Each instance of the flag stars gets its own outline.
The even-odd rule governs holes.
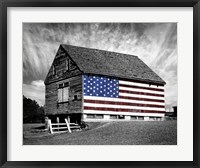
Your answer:
[[[118,89],[118,81],[111,78],[110,79],[106,77],[90,76],[91,77],[84,76],[84,95],[103,97],[112,97],[116,98],[118,95],[119,94]]]

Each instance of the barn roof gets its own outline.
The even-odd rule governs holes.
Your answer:
[[[125,54],[107,51],[95,49],[81,47],[63,44],[61,44],[61,46],[69,55],[83,73],[96,74],[124,78],[129,79],[142,80],[155,83],[166,84],[164,80],[162,79],[153,71],[141,60],[136,56]]]

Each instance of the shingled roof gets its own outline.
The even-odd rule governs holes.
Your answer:
[[[96,74],[110,76],[129,79],[139,80],[143,80],[149,82],[157,83],[162,84],[166,84],[164,80],[162,79],[154,72],[141,60],[136,56],[125,54],[107,51],[95,49],[87,48],[80,47],[76,46],[61,44],[61,46],[69,55],[83,73]]]

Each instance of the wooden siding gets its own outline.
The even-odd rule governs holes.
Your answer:
[[[66,114],[77,113],[82,113],[82,73],[77,66],[65,51],[60,46],[48,74],[45,80],[45,113],[47,116],[50,115]],[[59,89],[59,86],[67,82],[69,82],[69,99],[67,99],[65,94],[62,101],[61,99],[63,98],[57,96],[60,91],[59,96],[61,96],[61,94],[66,93],[66,88],[67,87],[63,88],[65,92],[61,93],[62,89]],[[63,100],[69,100],[64,102],[63,101]],[[74,97],[76,94],[76,100]]]
[[[77,76],[73,77],[67,79],[52,83],[46,85],[46,88],[45,93],[46,91],[45,102],[46,106],[45,111],[45,113],[48,117],[48,115],[65,114],[78,113],[82,113],[82,75]],[[58,88],[59,84],[66,83],[64,82],[69,82],[69,101],[65,102],[58,102]],[[74,95],[77,95],[77,100],[74,100]]]

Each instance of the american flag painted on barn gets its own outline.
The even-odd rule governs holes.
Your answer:
[[[115,78],[91,75],[84,75],[84,113],[112,113],[141,113],[150,114],[150,115],[154,113],[163,115],[165,111],[164,94],[164,86],[151,85],[140,82],[136,82],[132,81],[122,80]]]

